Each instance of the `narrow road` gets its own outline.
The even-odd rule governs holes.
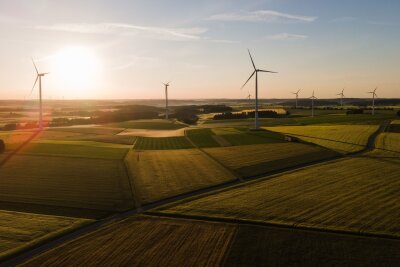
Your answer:
[[[16,266],[35,256],[51,249],[66,242],[84,235],[97,230],[101,227],[112,223],[119,220],[122,220],[131,216],[139,214],[164,205],[172,203],[177,201],[222,189],[248,181],[253,179],[266,178],[271,175],[280,174],[309,166],[328,162],[336,160],[339,158],[345,158],[349,156],[356,156],[370,151],[375,148],[375,141],[378,135],[383,132],[387,128],[391,121],[383,121],[377,131],[369,137],[366,147],[362,150],[352,154],[335,157],[315,162],[307,163],[292,167],[277,171],[231,181],[182,194],[141,206],[140,210],[131,210],[121,213],[99,220],[59,237],[57,237],[46,242],[38,245],[26,251],[24,251],[5,261],[0,263],[0,267],[7,266]],[[218,221],[219,219],[200,218],[189,217],[193,219],[213,220]],[[172,217],[183,218],[186,216],[177,216],[172,216]],[[387,238],[386,236],[373,235],[376,237],[382,237]],[[235,220],[235,223],[240,223],[240,220]],[[271,225],[269,226],[280,227],[279,225]],[[150,215],[152,214],[156,215],[156,213],[145,213]],[[313,232],[315,229],[306,229]],[[285,226],[294,229],[298,229],[294,227]],[[338,232],[336,233],[344,234],[344,232]],[[370,236],[372,235],[365,234],[365,236]],[[345,234],[351,234],[346,231]],[[360,234],[356,234],[352,233],[354,235],[362,235]],[[224,222],[224,219],[219,220]],[[225,221],[226,222],[233,222],[231,221]]]

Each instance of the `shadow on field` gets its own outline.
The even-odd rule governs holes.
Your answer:
[[[231,248],[225,257],[225,266],[397,266],[400,262],[400,241],[376,238],[350,236],[328,233],[321,233],[309,231],[251,226],[239,226],[235,237],[231,244]]]

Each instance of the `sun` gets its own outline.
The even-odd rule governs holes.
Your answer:
[[[86,90],[93,89],[96,83],[96,76],[98,76],[99,66],[99,61],[93,49],[87,47],[75,46],[73,47],[68,47],[64,48],[55,54],[53,62],[54,63],[53,70],[60,87],[63,89],[69,90],[69,92],[80,93],[78,92],[84,93],[80,90]]]

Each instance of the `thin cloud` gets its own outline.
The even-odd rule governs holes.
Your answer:
[[[332,20],[334,22],[352,22],[357,20],[357,18],[353,17],[339,17]]]
[[[256,11],[249,12],[229,13],[217,14],[207,18],[207,20],[222,21],[248,21],[252,22],[259,21],[277,21],[281,20],[286,21],[309,22],[315,21],[319,17],[311,16],[304,16],[285,13],[280,12],[271,10],[258,10]]]
[[[268,39],[273,40],[278,40],[276,41],[283,40],[303,40],[308,38],[308,36],[306,35],[295,34],[285,33],[282,33],[274,35],[268,37]]]
[[[72,24],[64,24],[44,25],[40,25],[33,28],[41,30],[61,31],[68,32],[102,34],[123,33],[129,31],[148,34],[155,38],[168,39],[193,40],[201,39],[200,35],[206,32],[208,30],[205,28],[174,28],[152,27],[128,24],[120,23],[99,23],[95,24],[81,23],[76,23]]]

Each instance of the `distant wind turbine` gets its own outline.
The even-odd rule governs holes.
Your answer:
[[[251,95],[248,91],[248,94],[247,99],[250,100],[251,99]]]
[[[291,93],[296,95],[296,108],[298,108],[298,96],[301,89],[300,88],[297,92],[293,92]]]
[[[344,92],[344,87],[341,92],[342,93],[336,94],[339,95],[341,97],[340,102],[341,106],[343,106],[343,98],[345,97]]]
[[[376,87],[373,91],[369,92],[366,93],[371,93],[372,95],[372,115],[376,114],[375,113],[375,97],[377,97],[376,91],[378,88]]]
[[[169,116],[168,103],[168,88],[170,84],[169,83],[171,82],[166,82],[168,83],[162,83],[165,85],[165,89],[166,105],[165,118],[167,121]]]
[[[317,99],[314,95],[314,89],[311,98],[310,96],[312,107],[312,117],[314,117],[314,100]]]
[[[255,128],[257,129],[259,128],[258,111],[258,72],[276,73],[278,72],[269,71],[265,70],[257,69],[251,55],[250,51],[248,50],[249,55],[253,66],[254,70],[246,82],[245,82],[241,88],[241,90],[254,75],[255,73]]]
[[[39,129],[42,130],[43,130],[43,120],[42,101],[42,79],[40,79],[46,75],[50,73],[39,73],[39,72],[35,63],[33,59],[32,58],[32,62],[35,68],[37,74],[36,79],[30,93],[31,94],[34,89],[37,82],[39,79],[39,105],[40,109],[39,114]]]

